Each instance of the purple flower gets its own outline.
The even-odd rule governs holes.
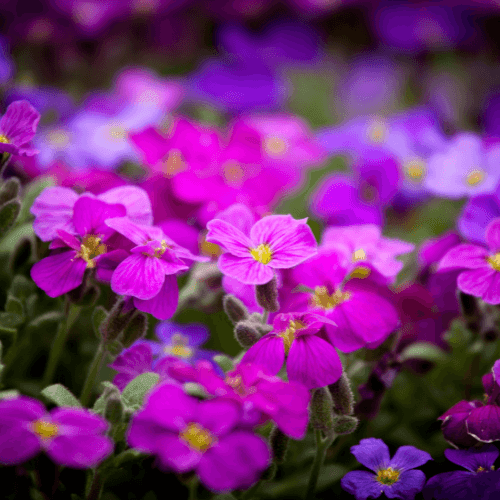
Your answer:
[[[342,373],[342,366],[338,354],[332,345],[317,335],[325,323],[335,324],[326,318],[306,313],[291,313],[287,314],[277,314],[273,322],[273,331],[263,337],[245,353],[242,359],[242,363],[254,363],[262,366],[270,375],[276,375],[280,370],[285,360],[289,380],[300,382],[310,389],[329,385],[337,381]]]
[[[339,227],[330,227],[325,229],[322,238],[322,246],[334,247],[345,260],[346,264],[353,268],[360,263],[365,262],[370,264],[383,275],[394,280],[403,266],[402,262],[396,260],[395,257],[402,254],[411,252],[414,248],[413,244],[398,240],[383,237],[381,233],[381,228],[373,224],[355,225]]]
[[[239,428],[241,413],[239,405],[226,399],[214,399],[206,401],[200,401],[185,394],[180,387],[169,384],[163,384],[149,393],[143,409],[132,418],[127,434],[127,440],[129,445],[143,452],[157,455],[160,463],[164,468],[180,473],[195,470],[201,481],[206,487],[215,492],[226,492],[236,489],[246,489],[258,480],[260,474],[268,467],[270,460],[270,452],[264,439],[247,430]]]
[[[40,402],[31,398],[22,396],[18,398],[0,401],[0,463],[6,465],[13,465],[22,463],[38,454],[43,449],[56,464],[73,468],[92,468],[96,466],[113,451],[113,442],[103,434],[108,428],[107,422],[101,417],[92,413],[88,410],[77,408],[56,408],[48,412]]]
[[[439,263],[438,271],[449,270],[468,269],[458,275],[457,287],[463,292],[481,299],[490,304],[500,304],[500,217],[492,221],[487,227],[485,236],[489,249],[480,246],[469,244],[461,244],[449,250]]]
[[[295,220],[289,215],[273,215],[262,218],[253,225],[248,236],[227,222],[217,219],[211,221],[207,224],[208,232],[205,240],[222,246],[226,251],[219,259],[218,264],[220,269],[224,274],[237,279],[245,284],[263,284],[268,282],[274,277],[274,269],[284,269],[294,267],[315,254],[317,243],[311,230],[307,225],[307,219]]]
[[[37,126],[40,119],[40,114],[28,101],[22,100],[11,103],[0,120],[0,152],[9,154],[31,156],[39,152],[28,145],[35,135]]]
[[[500,453],[494,445],[486,445],[481,448],[471,448],[466,450],[448,449],[444,451],[446,458],[450,461],[465,468],[469,471],[455,471],[438,474],[429,479],[423,491],[424,500],[437,499],[435,500],[484,499],[485,490],[500,479],[500,471],[494,471],[494,463]],[[495,489],[497,496],[499,490]],[[497,498],[493,496],[488,498]]]
[[[195,382],[201,385],[210,394],[219,398],[228,398],[239,403],[242,410],[242,423],[251,427],[262,424],[271,418],[283,432],[294,439],[302,439],[307,431],[308,415],[308,405],[310,398],[310,393],[304,385],[298,382],[285,382],[278,377],[267,375],[259,365],[252,363],[240,363],[223,378],[214,369],[213,365],[205,361],[198,361],[194,367],[183,362],[176,362],[169,366],[168,371],[170,375],[181,382]]]
[[[341,485],[344,490],[355,496],[356,500],[365,500],[369,498],[377,498],[384,492],[388,498],[398,498],[404,500],[413,500],[416,494],[422,490],[425,482],[425,476],[422,471],[413,469],[424,464],[433,458],[427,453],[412,446],[401,446],[391,460],[387,445],[380,439],[373,438],[361,439],[359,444],[351,447],[351,451],[358,461],[376,473],[375,475],[366,471],[350,471],[341,479]]]
[[[166,362],[157,363],[153,364],[153,354],[151,346],[144,341],[139,341],[121,353],[109,366],[118,372],[113,379],[113,384],[117,386],[121,391],[125,388],[127,384],[139,375],[148,372],[154,372],[160,374],[160,381],[167,381],[171,383],[176,383],[168,374],[168,368],[170,363]]]
[[[149,313],[161,320],[170,318],[174,313],[177,307],[178,297],[178,288],[175,274],[189,268],[185,261],[207,261],[206,257],[199,257],[177,244],[167,236],[163,232],[159,227],[134,224],[126,216],[106,221],[108,225],[136,245],[130,250],[130,255],[118,264],[111,277],[111,287],[114,292],[120,295],[129,295],[134,297],[134,306],[141,311]]]
[[[109,251],[107,246],[104,242],[114,233],[105,223],[108,218],[119,217],[125,215],[125,208],[120,204],[109,204],[89,196],[82,196],[75,201],[73,209],[72,224],[78,237],[62,229],[56,231],[58,236],[51,244],[49,248],[55,250],[52,254],[38,262],[31,268],[31,276],[35,283],[51,297],[57,297],[79,286],[83,280],[85,270],[95,268],[99,263],[101,256]]]

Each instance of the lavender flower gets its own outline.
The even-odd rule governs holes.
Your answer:
[[[56,464],[74,468],[92,468],[96,466],[112,452],[113,442],[103,434],[108,428],[107,421],[85,409],[75,408],[56,408],[47,413],[44,406],[37,400],[23,396],[18,398],[0,401],[0,463],[6,465],[20,464],[33,457],[43,449]]]
[[[366,471],[350,471],[342,478],[341,483],[342,488],[355,496],[356,500],[365,500],[369,498],[377,498],[384,492],[388,498],[397,498],[405,500],[413,500],[416,494],[422,490],[425,482],[425,476],[423,472],[413,469],[424,464],[433,458],[427,453],[412,446],[401,446],[391,460],[387,446],[381,439],[369,438],[361,440],[359,444],[351,447],[351,451],[358,461],[376,473],[375,475]]]

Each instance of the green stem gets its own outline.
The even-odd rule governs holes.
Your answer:
[[[100,475],[97,470],[93,470],[92,479],[91,483],[86,487],[87,492],[86,496],[87,500],[100,500],[102,493],[104,484],[101,481]]]
[[[99,374],[101,368],[107,351],[103,343],[100,343],[96,352],[83,387],[80,399],[82,406],[86,407],[89,401],[94,384],[98,374]]]
[[[196,476],[188,483],[188,487],[189,493],[188,500],[197,500],[197,495],[198,479]]]
[[[316,453],[311,470],[308,484],[305,497],[305,500],[313,500],[315,497],[315,493],[319,475],[327,450],[336,438],[335,434],[324,439],[322,437],[320,430],[315,430],[316,446]]]
[[[44,372],[42,384],[45,387],[51,383],[61,356],[70,330],[77,318],[80,312],[80,307],[74,304],[70,304],[67,313],[59,325],[56,336],[49,354],[49,358]]]
[[[266,310],[265,310],[263,314],[262,321],[263,324],[267,324],[269,319],[270,311]]]

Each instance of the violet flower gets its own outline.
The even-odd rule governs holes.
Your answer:
[[[28,145],[35,135],[40,116],[37,110],[27,101],[22,100],[11,103],[0,120],[0,153],[5,153],[17,155],[31,156],[39,152]]]
[[[53,240],[49,248],[55,250],[52,254],[36,263],[31,270],[31,276],[35,283],[51,297],[57,297],[79,286],[83,280],[85,270],[95,268],[99,263],[101,256],[109,251],[105,242],[114,232],[105,223],[108,218],[121,217],[125,214],[125,208],[120,204],[109,204],[89,196],[81,196],[74,204],[71,222],[79,238],[63,229],[57,229],[57,238]]]
[[[373,438],[361,439],[359,444],[351,447],[351,452],[361,464],[372,470],[375,474],[365,471],[350,471],[341,480],[341,485],[344,490],[355,496],[356,500],[365,500],[369,498],[377,498],[384,493],[390,498],[397,498],[407,500],[413,500],[416,494],[420,492],[424,486],[425,476],[421,470],[412,470],[433,459],[428,453],[411,446],[401,446],[391,460],[387,445],[380,439]]]
[[[227,398],[237,402],[241,405],[242,412],[242,425],[253,427],[264,423],[270,419],[287,435],[295,439],[302,439],[306,433],[309,414],[308,409],[310,394],[306,387],[301,383],[292,381],[286,383],[278,377],[267,375],[259,364],[240,362],[234,369],[228,372],[224,378],[214,369],[213,365],[206,361],[198,361],[194,367],[183,362],[176,362],[168,366],[168,374],[180,382],[194,382],[199,384],[205,389],[207,393],[218,398]]]
[[[311,230],[306,224],[307,219],[295,220],[289,215],[273,215],[262,218],[253,225],[248,236],[227,222],[216,219],[211,221],[207,224],[208,232],[205,240],[222,246],[226,251],[219,259],[218,264],[221,272],[240,281],[245,284],[263,284],[268,282],[274,277],[274,269],[284,269],[293,267],[308,259],[316,253],[316,241]]]
[[[31,398],[22,396],[14,399],[7,399],[0,401],[0,463],[4,465],[13,465],[20,464],[35,456],[42,450],[57,464],[73,468],[94,468],[108,456],[113,450],[113,442],[104,434],[108,427],[108,423],[101,417],[84,408],[56,408],[48,412],[40,402]]]
[[[245,353],[242,359],[242,363],[254,363],[261,366],[271,375],[276,375],[281,369],[286,358],[286,367],[289,380],[299,382],[303,384],[310,389],[327,386],[337,381],[342,373],[342,366],[338,354],[332,345],[317,335],[325,323],[329,323],[334,328],[334,323],[323,317],[306,313],[277,314],[273,322],[273,331],[263,337]]]
[[[447,500],[496,498],[484,496],[485,492],[493,483],[500,481],[500,471],[495,471],[494,463],[500,453],[494,445],[486,445],[480,448],[470,448],[466,450],[447,449],[443,452],[448,460],[465,468],[469,472],[461,471],[455,471],[438,474],[428,480],[423,491],[424,500]],[[497,496],[500,490],[496,489]]]
[[[438,271],[468,269],[458,275],[457,286],[462,292],[480,298],[485,302],[491,304],[500,304],[500,218],[496,218],[487,226],[485,235],[488,248],[470,244],[461,244],[449,250],[439,263]]]
[[[130,446],[143,452],[156,455],[162,467],[180,473],[188,472],[194,470],[200,479],[201,483],[214,492],[228,492],[235,489],[246,489],[258,480],[259,476],[270,464],[270,452],[264,439],[247,430],[239,428],[241,413],[239,405],[226,399],[214,399],[206,401],[200,401],[185,394],[180,387],[169,384],[163,384],[149,393],[143,409],[133,416],[127,434],[127,440]]]

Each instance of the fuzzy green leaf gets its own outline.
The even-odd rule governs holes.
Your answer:
[[[64,386],[61,384],[54,384],[47,387],[41,391],[41,394],[49,400],[54,403],[58,406],[81,407],[81,405],[77,398]]]
[[[158,373],[148,372],[140,375],[133,379],[124,389],[122,395],[124,403],[128,406],[140,407],[143,403],[144,398],[147,393],[153,386],[157,384],[159,377]]]

